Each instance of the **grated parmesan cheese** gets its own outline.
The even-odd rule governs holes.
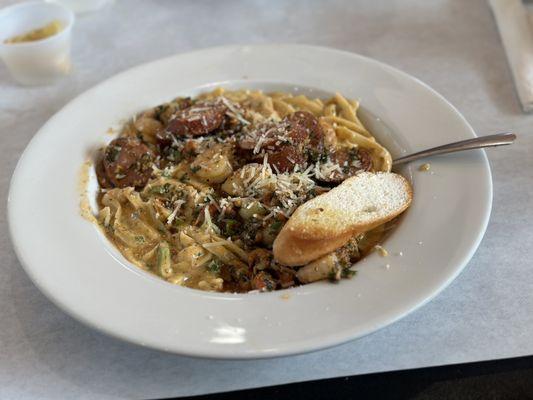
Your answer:
[[[176,200],[175,203],[175,207],[174,209],[167,219],[167,224],[169,225],[173,224],[172,223],[176,217],[181,207],[185,202],[184,200]]]
[[[319,161],[316,162],[314,170],[314,174],[316,178],[321,180],[325,180],[333,178],[335,172],[341,173],[343,172],[339,165],[339,164],[333,162],[328,158],[323,164]]]
[[[230,116],[235,118],[240,122],[245,125],[250,125],[250,122],[243,118],[241,113],[234,104],[233,104],[226,98],[222,96],[221,95],[218,99],[232,112],[230,113],[226,113]]]
[[[204,225],[207,231],[211,231],[220,234],[220,229],[212,222],[210,213],[207,206],[204,209]]]

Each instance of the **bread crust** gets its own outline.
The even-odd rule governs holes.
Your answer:
[[[274,242],[273,247],[274,258],[279,262],[288,266],[299,266],[304,265],[333,251],[347,243],[353,235],[350,233],[346,233],[325,240],[323,239],[314,240],[304,239],[294,236],[291,232],[282,230]]]
[[[282,264],[290,266],[299,266],[304,265],[341,247],[348,242],[351,238],[374,228],[393,219],[407,209],[411,205],[413,194],[412,187],[403,176],[392,173],[363,173],[345,181],[336,188],[307,202],[299,207],[282,229],[276,238],[273,245],[273,252],[275,260]],[[364,190],[365,184],[372,183],[377,175],[381,186],[370,193]],[[339,198],[348,198],[352,195],[361,197],[361,201],[356,201],[345,204],[339,204]],[[389,207],[384,212],[384,203]],[[367,204],[362,208],[361,203]]]

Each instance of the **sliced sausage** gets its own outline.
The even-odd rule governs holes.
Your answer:
[[[292,171],[297,165],[302,169],[306,168],[310,157],[313,153],[320,154],[323,152],[323,140],[324,134],[317,118],[309,112],[303,111],[298,111],[286,117],[285,120],[288,126],[286,135],[288,139],[278,146],[274,146],[273,151],[269,152],[269,163],[274,166],[281,172]]]
[[[254,130],[253,130],[240,137],[237,143],[239,147],[244,150],[252,150],[256,153],[259,153],[262,149],[271,148],[273,149],[277,142],[285,141],[289,140],[287,135],[289,124],[285,121],[277,122],[268,120],[258,125]]]
[[[283,145],[278,147],[276,151],[269,152],[268,159],[268,163],[277,171],[282,172],[280,173],[293,171],[296,165],[300,166],[300,171],[306,168],[307,162],[307,158],[304,152],[298,147],[290,145]]]
[[[317,118],[310,113],[305,111],[298,111],[288,116],[280,122],[276,123],[268,122],[249,134],[239,141],[240,148],[249,150],[253,150],[254,153],[259,153],[263,151],[268,154],[268,163],[281,173],[291,171],[297,166],[304,170],[308,163],[314,157],[322,153],[324,148],[324,132]],[[262,158],[262,156],[257,155],[256,158]]]
[[[336,164],[340,167],[327,175],[323,176],[320,180],[333,183],[340,183],[346,179],[357,174],[359,171],[369,171],[373,168],[371,154],[366,150],[353,148],[351,149],[339,149],[330,154],[329,158],[332,164]]]
[[[185,137],[205,135],[213,131],[222,125],[227,109],[224,104],[217,102],[201,102],[177,112],[170,119],[165,131],[179,137]]]
[[[364,149],[358,149],[358,152],[357,157],[359,160],[360,170],[365,171],[371,171],[373,168],[373,164],[371,155],[369,151]]]
[[[100,167],[96,169],[100,184],[105,187],[118,187],[120,188],[132,186],[138,188],[144,187],[148,181],[152,172],[153,154],[149,148],[137,138],[133,137],[122,137],[112,141],[106,148]]]
[[[110,189],[108,188],[113,188],[113,185],[109,180],[106,173],[103,163],[104,160],[103,157],[97,161],[95,166],[95,170],[97,177],[98,182],[101,188]]]
[[[321,153],[323,151],[324,131],[317,118],[309,112],[305,111],[299,111],[292,114],[286,118],[290,126],[289,136],[294,140],[295,144],[307,145]]]
[[[193,105],[192,101],[190,97],[182,98],[184,97],[178,97],[170,102],[162,104],[158,106],[154,109],[156,117],[166,126],[173,115],[179,111],[190,107]]]

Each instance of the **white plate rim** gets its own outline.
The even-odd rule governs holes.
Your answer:
[[[260,358],[296,354],[322,349],[355,339],[380,329],[402,318],[425,304],[445,289],[462,271],[475,252],[481,241],[489,221],[492,204],[492,180],[488,160],[484,151],[478,151],[485,165],[486,170],[485,183],[488,189],[486,201],[483,205],[485,215],[479,225],[477,235],[473,239],[469,251],[464,254],[462,262],[458,264],[454,272],[426,297],[411,307],[407,308],[401,313],[395,313],[394,317],[384,318],[381,322],[365,329],[359,329],[355,332],[348,332],[323,338],[318,342],[294,345],[290,348],[280,348],[266,352],[262,350],[235,353],[222,348],[218,352],[211,348],[205,351],[197,348],[190,351],[182,347],[167,348],[163,346],[156,340],[152,342],[140,341],[129,335],[125,335],[85,317],[69,306],[58,300],[54,292],[50,291],[48,287],[42,285],[36,270],[28,264],[14,228],[15,212],[13,199],[15,195],[13,191],[14,183],[19,179],[18,175],[27,155],[28,151],[41,136],[41,132],[54,122],[56,117],[61,111],[108,84],[115,79],[131,74],[155,64],[164,62],[184,56],[224,50],[270,48],[274,46],[287,49],[296,48],[306,48],[309,52],[320,51],[342,54],[392,72],[397,75],[409,80],[415,82],[440,100],[461,119],[470,132],[472,138],[476,136],[472,128],[458,110],[436,91],[418,79],[386,64],[367,57],[341,50],[318,46],[282,44],[278,45],[267,44],[248,46],[224,46],[199,50],[183,54],[175,55],[140,65],[115,75],[98,84],[74,98],[45,124],[30,142],[24,151],[15,169],[11,180],[8,198],[8,217],[9,229],[15,252],[23,267],[37,287],[62,310],[91,327],[118,338],[141,345],[185,355],[214,358],[236,359],[249,358]]]

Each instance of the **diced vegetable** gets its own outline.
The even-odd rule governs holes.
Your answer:
[[[157,253],[157,271],[160,276],[167,278],[172,274],[171,261],[169,244],[166,242],[160,242]]]
[[[249,203],[244,205],[239,211],[239,215],[245,220],[249,220],[255,217],[265,215],[266,213],[266,209],[262,206],[260,202],[256,201],[253,201]]]

